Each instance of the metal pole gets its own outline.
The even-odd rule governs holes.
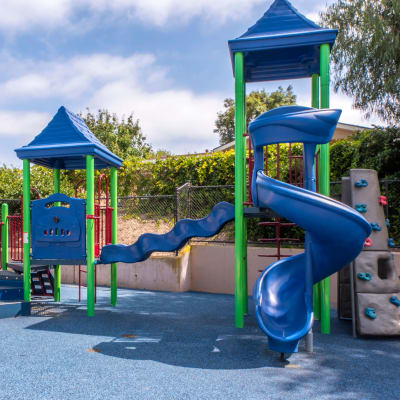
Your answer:
[[[244,229],[244,194],[245,190],[244,179],[245,161],[244,130],[244,121],[243,121],[245,105],[244,86],[244,60],[243,53],[239,52],[235,54],[235,150],[235,323],[236,327],[241,328],[244,326],[245,302],[244,297],[247,297],[247,291],[244,290],[245,277],[245,266],[244,243],[245,238]]]
[[[94,271],[95,267],[95,255],[94,218],[88,218],[87,221],[87,308],[88,316],[94,316],[95,308],[95,275]],[[94,157],[91,155],[86,155],[86,171],[87,193],[87,206],[86,208],[87,216],[94,216]]]
[[[316,146],[312,144],[304,144],[304,185],[305,189],[315,192],[316,191],[315,166],[315,160]],[[309,232],[306,232],[305,240],[306,258],[306,277],[305,294],[307,303],[312,301],[313,291],[313,268],[312,245],[311,237]],[[305,341],[306,352],[313,352],[313,333],[311,329],[306,336]]]
[[[352,329],[353,337],[357,338],[356,319],[357,321],[356,308],[355,301],[356,301],[355,297],[356,297],[355,291],[354,278],[354,262],[351,262],[349,267],[350,271],[350,286],[351,302],[352,322]]]
[[[177,189],[176,187],[175,198],[175,223],[176,225],[179,220],[179,199],[180,187],[178,187]],[[175,250],[175,256],[178,256],[179,254],[179,250]]]
[[[54,300],[58,303],[61,299],[61,266],[59,265],[55,265],[54,282]],[[55,169],[53,178],[54,182],[54,193],[60,193],[61,189],[60,169]],[[56,204],[56,206],[60,206],[60,204]]]
[[[249,314],[248,313],[248,284],[247,251],[247,240],[248,242],[247,229],[248,223],[246,218],[243,218],[243,255],[244,259],[243,264],[243,304],[243,310],[245,315]],[[247,179],[247,150],[246,141],[249,140],[250,142],[250,137],[243,137],[244,146],[243,144],[244,169],[243,173],[244,177],[243,183],[244,187],[244,202],[248,202]],[[247,131],[246,110],[246,83],[243,78],[243,97],[242,118],[243,124],[242,128],[244,136]],[[249,163],[250,161],[250,153],[249,155]]]
[[[2,231],[2,269],[7,271],[8,257],[9,240],[8,233],[9,229],[8,214],[8,205],[7,203],[3,203],[1,209]]]
[[[321,316],[321,283],[314,284],[313,293],[313,302],[314,316],[315,320],[320,320]],[[320,93],[319,88],[320,82],[320,78],[318,74],[312,74],[312,107],[318,109],[320,108],[320,99],[319,101]],[[318,145],[317,152],[318,152],[319,147]]]
[[[23,160],[23,228],[23,257],[24,297],[24,301],[31,302],[31,267],[30,250],[31,244],[30,231],[31,227],[30,220],[30,204],[31,200],[30,189],[30,160]]]
[[[321,102],[321,108],[329,108],[330,98],[330,44],[323,44],[320,48],[320,52]],[[328,196],[330,195],[330,149],[329,144],[321,145],[320,152],[319,186],[321,194]],[[328,277],[321,282],[321,333],[329,334],[331,330],[330,325],[330,278]]]
[[[112,218],[112,244],[117,244],[117,233],[118,219],[117,221],[118,213],[118,173],[117,168],[113,167],[111,169],[111,196]],[[117,303],[117,263],[113,263],[111,266],[111,305],[116,307]]]

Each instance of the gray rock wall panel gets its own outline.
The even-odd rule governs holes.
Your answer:
[[[400,334],[400,308],[390,302],[390,297],[395,296],[400,299],[400,292],[395,293],[380,294],[362,293],[356,294],[357,306],[358,334],[363,335],[390,336]],[[365,315],[365,308],[373,308],[376,313],[376,319],[372,319]]]
[[[367,212],[361,214],[371,223],[378,223],[382,231],[373,231],[370,236],[373,243],[371,247],[364,247],[365,251],[388,250],[388,232],[384,212],[384,207],[378,202],[381,195],[380,190],[378,176],[376,171],[367,169],[352,169],[350,172],[351,200],[352,206],[355,209],[357,205],[364,204],[367,206]],[[356,183],[362,180],[364,179],[368,182],[368,186],[364,187],[356,187]]]
[[[358,293],[388,293],[400,291],[400,282],[394,262],[392,254],[389,252],[367,251],[363,251],[354,262],[354,273],[355,291]],[[369,281],[361,278],[358,274],[368,274],[372,278]]]

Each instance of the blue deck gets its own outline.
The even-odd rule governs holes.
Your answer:
[[[77,287],[63,286],[62,291],[64,304],[55,308],[43,308],[43,316],[37,316],[0,319],[2,335],[0,346],[3,374],[0,387],[0,399],[118,399],[138,398],[142,400],[231,399],[250,400],[315,398],[319,400],[334,399],[392,400],[399,397],[400,341],[396,339],[377,340],[352,338],[350,323],[333,321],[333,335],[315,334],[315,353],[311,355],[301,352],[292,356],[289,364],[281,364],[276,353],[267,349],[267,338],[258,327],[253,311],[246,319],[246,329],[234,329],[234,305],[232,296],[195,293],[172,293],[126,290],[119,290],[119,305],[116,310],[108,306],[109,289],[98,289],[98,304],[95,318],[86,318],[86,306],[77,304]]]

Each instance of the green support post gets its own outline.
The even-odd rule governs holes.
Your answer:
[[[2,235],[2,268],[3,270],[7,270],[8,260],[9,238],[8,233],[9,229],[8,214],[8,205],[7,203],[3,203],[1,207]]]
[[[315,108],[319,109],[320,105],[319,98],[319,88],[320,82],[319,75],[317,74],[313,74],[312,77],[312,107]]]
[[[244,170],[245,172],[245,140],[243,136],[244,132],[245,121],[243,121],[245,106],[244,75],[244,60],[243,53],[237,52],[235,55],[235,146],[235,323],[236,327],[241,328],[244,326],[244,322],[245,306],[247,298],[247,290],[245,290],[245,256],[244,251],[245,247],[244,243],[245,237],[244,229],[245,225],[244,218],[245,180]]]
[[[330,104],[330,44],[323,44],[320,48],[320,75],[321,97],[321,108],[329,108]],[[319,181],[320,193],[330,197],[330,148],[329,143],[320,146]],[[321,332],[325,334],[329,334],[331,330],[330,327],[330,279],[329,277],[321,282],[320,291],[321,289]]]
[[[313,302],[314,316],[315,320],[320,320],[321,316],[321,306],[320,291],[321,283],[316,283],[313,288]],[[319,98],[320,94],[319,91],[320,79],[318,74],[312,74],[312,107],[318,109],[320,108],[320,103]],[[317,150],[318,152],[319,148],[318,146]]]
[[[88,316],[94,316],[95,308],[95,256],[94,215],[95,211],[94,206],[94,157],[91,155],[86,155],[86,171],[87,193],[87,204],[86,208],[87,218],[87,302]]]
[[[61,301],[61,266],[59,265],[55,265],[54,288],[54,301],[59,302]],[[61,188],[60,169],[55,169],[54,172],[53,180],[54,186],[54,193],[59,193],[61,192]],[[59,202],[58,204],[57,202],[56,206],[60,206]]]
[[[24,294],[24,301],[31,302],[31,268],[30,249],[31,240],[30,205],[31,200],[30,189],[30,161],[25,159],[23,162],[23,262]]]
[[[118,199],[118,175],[117,168],[113,167],[111,169],[111,196],[112,218],[112,244],[117,244],[117,233]],[[111,266],[111,305],[116,307],[117,303],[117,263],[113,263]]]

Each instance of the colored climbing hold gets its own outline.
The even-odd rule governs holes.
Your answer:
[[[387,228],[390,228],[390,221],[388,218],[385,220]]]
[[[386,206],[388,204],[387,199],[387,197],[385,196],[380,196],[379,198],[379,202],[382,206]]]
[[[373,242],[371,238],[367,238],[365,241],[364,246],[367,247],[371,247],[373,244]]]
[[[356,204],[356,210],[360,213],[365,213],[369,210],[367,210],[367,205],[365,204]]]
[[[397,297],[396,296],[392,296],[390,299],[390,302],[398,307],[400,307],[400,299]]]
[[[365,315],[371,319],[376,319],[377,315],[376,317],[376,311],[375,309],[371,307],[367,307],[365,310]]]
[[[396,247],[395,246],[395,243],[393,239],[394,238],[389,238],[388,241],[388,246],[392,248]]]
[[[355,183],[355,187],[367,187],[368,185],[368,181],[365,179],[361,179],[360,181],[356,181]]]
[[[374,222],[373,222],[370,224],[373,231],[381,231],[382,229],[378,223]]]
[[[373,278],[372,277],[370,273],[358,273],[357,277],[362,280],[369,281]]]

